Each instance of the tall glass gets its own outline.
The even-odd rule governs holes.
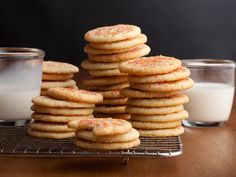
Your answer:
[[[230,114],[233,102],[235,86],[235,63],[230,60],[206,59],[196,59],[192,60],[183,60],[183,64],[190,69],[191,73],[191,77],[195,82],[195,86],[191,89],[184,92],[189,96],[190,100],[185,106],[185,108],[189,113],[189,118],[183,121],[183,124],[188,127],[215,127],[223,125],[229,120]]]
[[[29,48],[0,48],[0,125],[24,125],[26,121],[30,119],[32,113],[30,108],[32,103],[31,104],[31,99],[36,96],[40,95],[40,91],[42,76],[42,64],[44,55],[44,51],[39,49]]]

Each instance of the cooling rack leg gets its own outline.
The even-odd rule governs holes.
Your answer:
[[[127,165],[129,161],[129,157],[124,157],[123,160],[123,164],[126,165]]]

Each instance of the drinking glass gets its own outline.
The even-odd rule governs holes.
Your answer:
[[[191,78],[195,81],[195,86],[191,89],[184,92],[189,96],[190,101],[185,105],[185,109],[189,112],[189,118],[183,121],[183,125],[190,127],[215,127],[220,126],[225,124],[229,119],[234,97],[235,83],[235,64],[232,60],[210,59],[193,59],[189,60],[182,60],[183,64],[190,69],[191,74]]]
[[[7,47],[3,48],[0,48],[0,125],[24,125],[30,118],[32,113],[31,108],[32,103],[31,102],[32,98],[39,95],[40,91],[42,76],[42,64],[44,55],[44,51],[39,49],[31,48],[12,48]]]

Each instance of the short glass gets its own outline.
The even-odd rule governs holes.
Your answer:
[[[189,96],[190,100],[185,106],[185,108],[189,113],[189,118],[183,121],[183,125],[189,127],[216,127],[224,125],[228,120],[230,116],[231,111],[234,97],[235,83],[235,65],[234,61],[229,60],[211,59],[193,59],[189,60],[182,60],[183,64],[184,65],[191,70],[191,77],[195,82],[195,86],[191,89],[184,92]]]
[[[30,119],[32,111],[31,110],[31,99],[36,96],[40,95],[40,91],[42,76],[42,64],[44,56],[44,51],[39,49],[29,48],[15,48],[0,48],[0,125],[13,125],[20,126],[25,124]]]

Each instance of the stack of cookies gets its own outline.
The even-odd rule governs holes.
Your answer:
[[[146,55],[150,52],[150,48],[146,45],[147,39],[146,35],[141,34],[141,30],[139,27],[132,25],[123,25],[119,24],[121,25],[108,26],[97,28],[93,30],[89,31],[85,34],[85,41],[91,42],[85,46],[84,51],[88,53],[89,59],[82,62],[82,67],[88,70],[91,76],[92,77],[87,80],[84,83],[87,89],[96,91],[102,94],[104,97],[103,103],[102,103],[95,107],[95,117],[110,117],[124,119],[129,119],[130,115],[125,113],[125,106],[127,102],[127,98],[119,94],[119,90],[123,88],[128,87],[128,79],[126,73],[120,73],[119,66],[121,62],[141,57]]]
[[[134,128],[137,128],[141,136],[151,137],[172,136],[176,136],[181,134],[185,131],[181,125],[181,120],[188,117],[188,113],[184,109],[183,104],[188,102],[188,97],[179,91],[191,88],[194,84],[193,80],[189,78],[190,74],[189,70],[181,65],[181,61],[173,57],[157,56],[152,57],[146,57],[125,62],[120,65],[121,72],[128,73],[128,78],[130,86],[131,87],[121,90],[121,95],[129,98],[127,103],[126,112],[131,114],[131,123]]]
[[[76,82],[73,80],[72,79],[75,73],[79,72],[79,68],[71,64],[61,62],[49,61],[44,61],[43,64],[43,73],[42,77],[41,94],[39,95],[47,95],[47,91],[49,88],[56,87],[68,87],[77,88],[76,86]]]
[[[125,120],[118,119],[106,118],[105,119],[101,118],[102,119],[91,119],[87,120],[73,121],[68,124],[68,128],[69,127],[76,130],[75,135],[76,133],[76,139],[74,143],[77,147],[83,148],[85,149],[108,150],[117,150],[128,149],[139,145],[140,143],[138,130],[133,129],[131,124]]]
[[[30,129],[28,131],[29,135],[36,137],[46,138],[59,139],[67,138],[75,136],[74,130],[67,127],[68,122],[75,120],[80,120],[89,119],[93,118],[93,108],[97,102],[101,102],[103,98],[101,94],[87,91],[85,90],[80,90],[73,88],[64,88],[56,87],[48,89],[48,96],[39,96],[32,99],[33,105],[31,108],[34,112],[32,115],[33,120],[30,125]]]

